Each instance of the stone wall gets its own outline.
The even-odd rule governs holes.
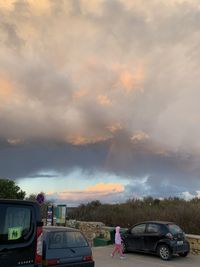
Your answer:
[[[70,220],[66,221],[66,226],[76,228],[81,230],[84,234],[92,246],[92,242],[94,238],[102,236],[103,231],[103,227],[106,226],[101,222],[87,222],[81,221]]]
[[[194,235],[186,234],[186,237],[190,244],[190,253],[194,255],[200,255],[200,235]]]

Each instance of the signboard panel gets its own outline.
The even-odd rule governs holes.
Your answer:
[[[56,208],[56,213],[55,211],[56,219],[56,224],[61,225],[65,225],[66,219],[66,205],[58,205]]]

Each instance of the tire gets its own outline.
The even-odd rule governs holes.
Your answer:
[[[122,250],[123,253],[127,253],[128,252],[126,244],[123,240],[121,244]]]
[[[185,252],[177,254],[182,257],[186,257],[188,254],[188,252]]]
[[[171,259],[172,254],[170,249],[169,246],[165,245],[166,244],[162,244],[158,246],[157,252],[158,254],[161,259],[166,261]]]

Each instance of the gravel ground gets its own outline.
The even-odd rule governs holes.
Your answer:
[[[93,255],[95,262],[95,267],[132,267],[130,266],[139,267],[177,267],[175,266],[184,267],[200,267],[200,256],[194,256],[190,254],[185,258],[179,257],[180,256],[175,256],[169,261],[165,261],[161,260],[158,256],[136,253],[130,253],[126,254],[126,258],[122,260],[123,259],[120,259],[119,255],[116,254],[114,258],[109,257],[112,251],[113,247],[114,246],[107,246],[103,247],[94,247],[93,250]]]

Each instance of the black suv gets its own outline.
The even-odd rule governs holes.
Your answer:
[[[162,260],[169,260],[173,254],[177,254],[185,258],[188,254],[190,249],[189,242],[185,239],[185,235],[181,228],[172,222],[154,221],[147,221],[145,222],[139,223],[135,225],[125,233],[122,236],[122,245],[124,253],[131,251],[140,251],[150,253],[158,254]]]

